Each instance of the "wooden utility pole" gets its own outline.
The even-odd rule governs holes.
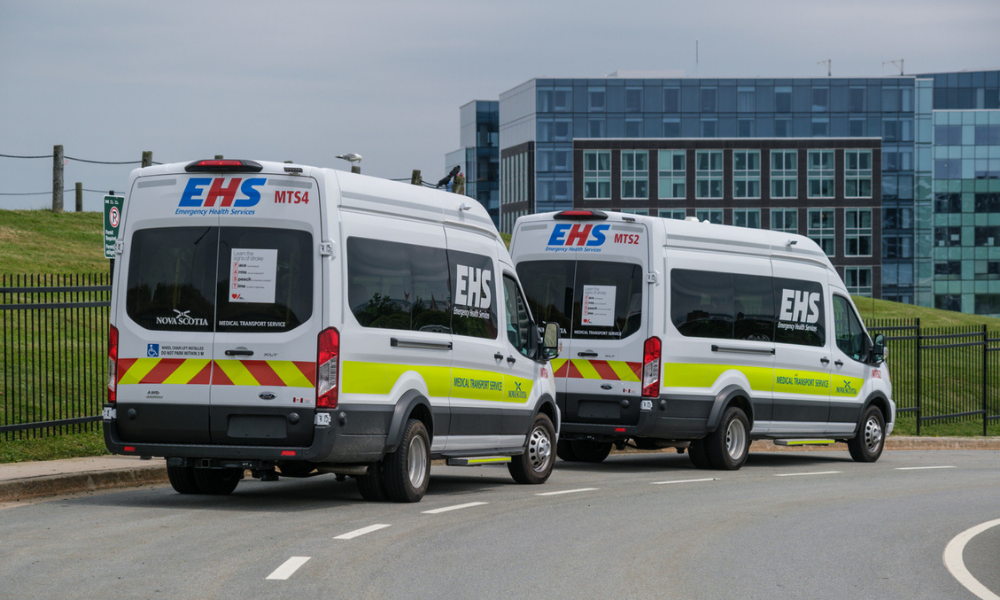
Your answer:
[[[53,176],[52,199],[52,210],[56,213],[63,213],[63,207],[64,166],[64,150],[62,145],[55,145],[53,152]]]
[[[411,184],[413,185],[422,186],[422,179],[421,170],[417,169],[413,169],[411,177]]]
[[[146,167],[152,166],[152,162],[153,151],[143,151],[142,156],[142,160],[141,167],[145,168]]]
[[[83,212],[83,193],[82,182],[75,182],[75,208],[76,212]]]

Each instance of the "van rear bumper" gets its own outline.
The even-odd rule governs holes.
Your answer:
[[[308,446],[276,446],[174,443],[168,440],[132,442],[122,440],[117,427],[117,420],[107,416],[115,406],[106,404],[103,429],[106,446],[110,452],[121,455],[257,461],[304,461],[321,463],[364,464],[379,460],[383,457],[393,406],[356,406],[342,405],[333,410],[316,410],[317,415],[329,415],[329,425],[315,425],[312,443]]]
[[[711,396],[673,396],[661,395],[658,399],[654,399],[652,409],[640,411],[638,422],[633,425],[625,424],[563,421],[559,439],[571,440],[576,439],[595,439],[600,441],[621,440],[628,438],[646,438],[664,440],[693,440],[702,438],[709,433],[709,419],[715,398]],[[608,402],[618,402],[617,398],[609,397]]]

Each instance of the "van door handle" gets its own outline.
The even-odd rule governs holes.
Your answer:
[[[579,352],[577,353],[579,357],[595,357],[599,356],[597,352],[587,351],[582,351],[584,352]]]
[[[503,355],[500,353],[498,352],[494,354],[494,358],[497,360],[501,360],[503,359]]]
[[[253,356],[254,352],[252,350],[242,349],[230,349],[223,352],[227,356]]]
[[[508,356],[507,358],[507,362],[512,365],[513,364],[516,362],[516,358],[515,358],[512,356]]]
[[[825,365],[827,365],[831,362],[830,361],[827,357],[823,357],[819,360]]]
[[[834,364],[839,367],[842,367],[844,363],[841,360],[837,359]]]

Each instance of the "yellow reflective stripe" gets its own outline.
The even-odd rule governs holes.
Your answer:
[[[159,362],[160,358],[139,358],[119,380],[119,385],[132,384],[138,384]]]
[[[184,384],[188,383],[206,367],[212,361],[209,359],[186,359],[174,372],[164,379],[163,384]]]
[[[489,371],[460,368],[452,368],[452,382],[451,395],[455,397],[474,400],[499,401],[504,401],[505,378],[503,374]]]
[[[259,384],[242,363],[238,360],[215,360],[216,364],[232,382],[233,385],[242,386],[257,386]]]
[[[467,463],[471,465],[474,464],[506,463],[511,462],[511,457],[493,457],[491,458],[471,458],[467,459]]]
[[[287,387],[303,387],[310,388],[314,386],[304,374],[299,369],[293,361],[266,361],[266,362]]]
[[[353,361],[345,361],[342,365],[341,384],[343,393],[374,394],[386,394],[389,388],[386,384],[387,364]]]
[[[667,363],[664,367],[662,387],[711,388],[718,378],[727,371],[736,370],[742,373],[747,379],[752,390],[761,391],[771,391],[773,382],[774,370],[766,367],[754,367],[717,364],[701,364]]]
[[[567,359],[557,358],[550,361],[553,373],[557,372],[567,361]]]
[[[775,369],[775,376],[774,393],[790,393],[810,395],[830,395],[830,377],[828,373],[779,369]]]
[[[583,379],[603,379],[588,359],[571,359],[572,365],[576,367]]]
[[[636,382],[640,381],[632,369],[626,361],[608,361],[609,365],[616,374],[620,380],[625,381]]]
[[[863,379],[836,374],[831,376],[831,396],[838,397],[854,397],[858,396],[864,383]]]
[[[343,394],[387,394],[402,375],[408,372],[415,372],[425,381],[430,395],[436,397],[449,397],[496,402],[527,403],[534,383],[531,379],[512,376],[492,371],[432,366],[423,366],[345,361],[342,365],[341,385]]]
[[[418,366],[395,364],[387,364],[386,388],[384,393],[388,393],[403,374],[407,372],[415,372],[422,378],[426,385],[430,396],[435,397],[448,397],[451,390],[451,369],[446,367],[423,365]]]

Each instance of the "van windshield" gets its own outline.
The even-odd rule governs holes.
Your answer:
[[[305,231],[249,227],[169,227],[139,230],[133,233],[126,298],[126,313],[139,325],[149,330],[211,332],[289,331],[311,318],[313,298],[313,259],[311,234]]]
[[[555,260],[522,262],[516,267],[533,315],[542,321],[559,323],[561,336],[573,339],[621,339],[633,334],[640,329],[643,301],[642,266],[634,263],[580,260],[576,261]]]

